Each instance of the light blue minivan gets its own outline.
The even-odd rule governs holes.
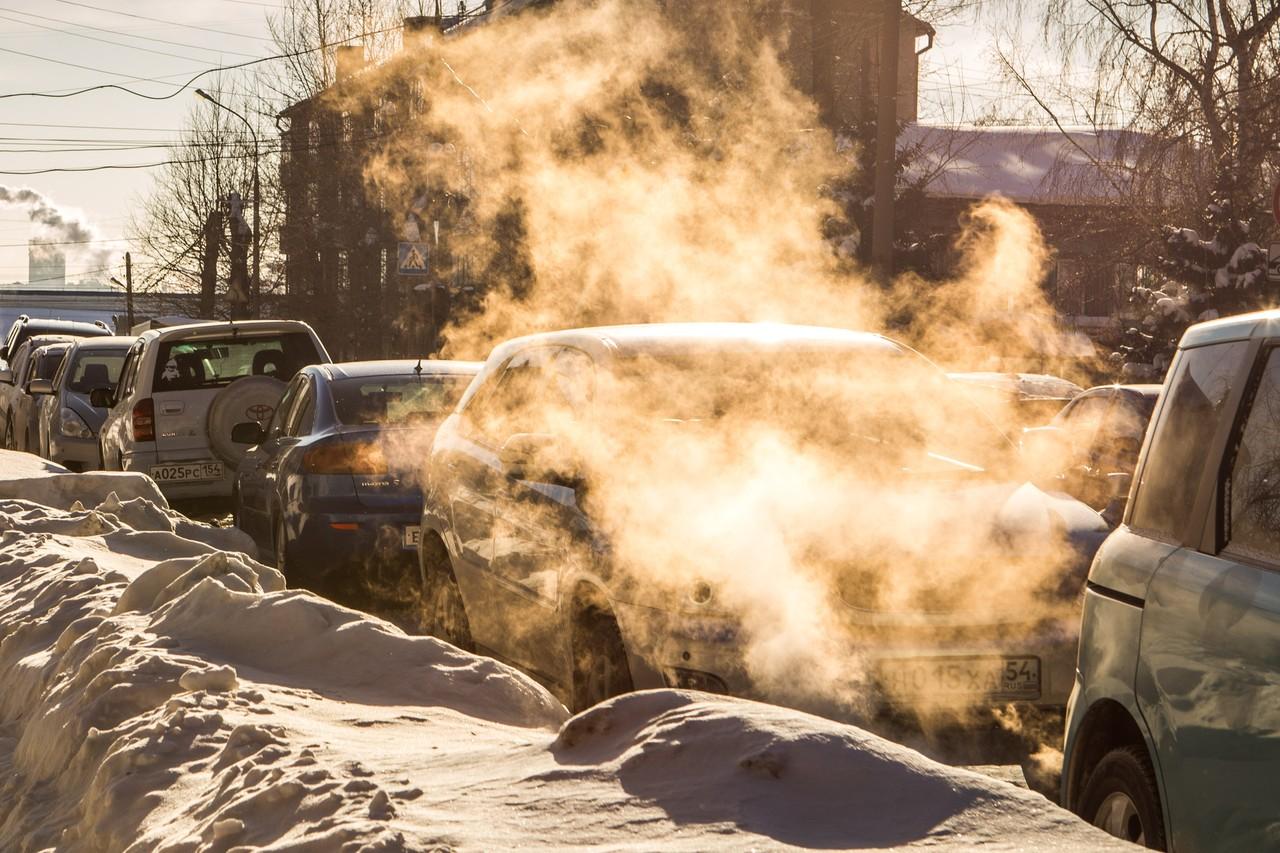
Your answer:
[[[1062,788],[1063,804],[1111,833],[1153,848],[1180,852],[1280,850],[1280,310],[1201,323],[1185,332],[1144,443],[1122,524],[1109,536],[1093,562],[1086,590],[1076,679],[1069,705]]]

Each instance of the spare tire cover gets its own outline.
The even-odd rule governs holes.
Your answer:
[[[269,376],[250,376],[235,381],[214,397],[208,409],[206,427],[210,445],[214,453],[232,467],[236,467],[250,447],[231,441],[232,428],[237,424],[249,421],[258,422],[265,430],[286,388],[286,384]]]

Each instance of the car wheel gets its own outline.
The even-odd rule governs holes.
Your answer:
[[[573,711],[580,712],[610,698],[633,690],[633,683],[620,630],[613,614],[596,606],[586,606],[574,621],[572,643],[574,668],[572,689]]]
[[[465,651],[474,651],[474,644],[464,603],[449,561],[449,557],[443,543],[433,536],[421,541],[423,585],[420,606],[423,626],[429,634],[445,641]]]
[[[1152,764],[1144,749],[1136,745],[1115,749],[1103,756],[1089,777],[1080,800],[1079,816],[1113,836],[1156,850],[1166,850],[1166,843],[1162,812]]]

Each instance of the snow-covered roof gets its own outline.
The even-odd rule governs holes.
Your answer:
[[[1066,134],[1054,128],[939,126],[912,124],[905,127],[898,141],[899,152],[914,150],[905,170],[908,181],[924,180],[927,194],[938,197],[979,198],[996,193],[1018,202],[1086,204],[1116,198],[1133,166],[1138,134],[1121,130],[1067,129]]]

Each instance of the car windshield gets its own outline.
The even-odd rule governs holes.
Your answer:
[[[439,420],[451,410],[473,377],[469,375],[426,374],[419,378],[413,375],[406,376],[351,378],[334,381],[331,385],[336,415],[340,423],[351,426],[362,425],[398,425]]]
[[[622,359],[616,374],[616,393],[627,411],[648,418],[682,424],[719,421],[734,425],[763,425],[780,429],[807,444],[815,444],[843,454],[876,457],[880,462],[921,469],[923,456],[935,456],[985,468],[1007,459],[1012,444],[945,375],[919,356],[886,343],[841,349],[789,350],[769,353],[712,351],[699,353],[647,354]]]
[[[127,350],[89,350],[79,350],[69,370],[67,388],[78,393],[87,394],[98,388],[112,388],[116,385]]]
[[[156,392],[219,388],[245,376],[261,375],[287,381],[301,368],[318,360],[319,355],[310,336],[304,332],[261,335],[228,335],[224,337],[168,341],[161,344],[156,363],[153,388]]]

